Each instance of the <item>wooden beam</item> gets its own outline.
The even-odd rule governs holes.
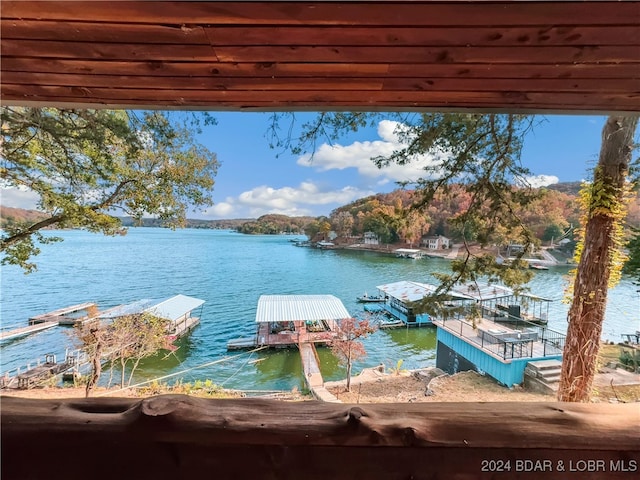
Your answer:
[[[283,402],[253,399],[231,400],[205,400],[185,396],[171,395],[143,399],[36,400],[2,397],[2,479],[45,478],[49,479],[86,480],[88,471],[95,480],[122,475],[128,478],[188,478],[210,474],[220,478],[386,479],[390,478],[443,479],[521,478],[567,479],[570,466],[590,460],[602,462],[594,465],[605,470],[579,472],[580,479],[613,479],[627,479],[640,460],[640,439],[637,434],[640,412],[635,405],[532,403],[447,403],[350,405],[315,402]],[[73,453],[73,468],[56,467]],[[108,455],[108,462],[102,463],[95,455]],[[510,470],[499,472],[497,465],[505,466],[508,461]],[[536,461],[543,470],[533,471]],[[34,462],[34,446],[40,447]]]
[[[122,23],[134,19],[135,23],[173,25],[178,21],[186,26],[195,25],[300,25],[417,27],[434,26],[510,26],[515,24],[525,26],[553,25],[557,26],[574,25],[637,25],[640,20],[640,13],[635,2],[590,1],[586,2],[566,1],[456,1],[410,1],[306,2],[272,1],[260,2],[138,1],[117,2],[103,1],[84,2],[81,9],[76,1],[43,1],[3,0],[2,5],[2,17],[8,19]]]
[[[517,91],[520,86],[526,92],[547,92],[596,93],[604,91],[611,93],[640,92],[640,84],[637,79],[583,79],[561,78],[547,79],[539,78],[525,86],[509,78],[497,79],[487,82],[485,78],[475,78],[397,77],[390,78],[370,76],[362,77],[326,77],[322,76],[301,81],[299,77],[264,77],[182,76],[164,77],[137,75],[87,75],[29,72],[18,72],[6,71],[3,75],[3,81],[7,84],[26,84],[46,86],[59,86],[95,88],[110,88],[115,85],[120,89],[137,89],[142,85],[149,85],[149,90],[201,90],[274,91],[278,90],[295,91],[330,91],[334,90],[375,91],[445,91],[494,92]]]
[[[3,39],[123,43],[137,43],[144,39],[144,43],[165,44],[210,44],[216,46],[322,45],[379,46],[520,46],[540,45],[555,46],[577,45],[640,46],[640,41],[636,25],[612,25],[608,27],[574,25],[570,26],[531,26],[527,27],[505,26],[436,27],[368,26],[326,26],[316,27],[308,26],[214,25],[152,25],[129,23],[100,23],[38,20],[2,20],[0,24]]]
[[[233,63],[146,61],[81,60],[67,59],[27,58],[19,57],[2,57],[2,72],[26,72],[80,74],[94,75],[188,76],[199,77],[203,76],[266,77],[353,77],[382,76],[386,78],[407,77],[426,78],[474,78],[485,79],[500,78],[523,79],[565,78],[590,79],[640,79],[640,69],[637,64],[582,64],[560,65],[540,64],[532,65],[480,64],[466,64],[462,63],[438,64],[326,63],[314,64],[301,62],[293,63],[260,62],[246,63]]]
[[[352,63],[411,63],[434,64],[463,63],[572,65],[576,63],[614,64],[627,63],[640,65],[638,46],[533,46],[511,47],[424,47],[338,46],[308,46],[304,45],[272,46],[223,46],[140,43],[97,43],[7,39],[3,39],[0,51],[3,57],[26,57],[68,59],[139,61],[161,61],[260,62],[291,62],[322,63],[329,62]]]

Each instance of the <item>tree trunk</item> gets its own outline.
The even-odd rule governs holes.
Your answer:
[[[352,366],[351,349],[351,345],[349,345],[348,352],[348,354],[346,362],[346,389],[349,393],[351,390],[351,376]]]
[[[121,366],[121,373],[120,388],[124,388],[125,386],[126,377],[125,375],[126,361],[121,356],[120,360]]]
[[[91,374],[87,382],[85,393],[85,397],[88,398],[98,381],[100,377],[102,368],[101,360],[102,350],[102,343],[99,339],[96,344],[94,353],[91,359],[92,365],[92,369]]]
[[[588,401],[597,366],[597,359],[607,298],[608,285],[611,273],[611,254],[616,247],[614,238],[616,219],[614,215],[608,214],[608,208],[615,206],[609,197],[603,204],[601,199],[594,195],[590,202],[585,229],[584,246],[579,262],[575,279],[572,304],[568,316],[568,330],[563,355],[562,373],[557,397],[560,401],[583,402]],[[631,156],[633,137],[639,117],[610,116],[603,127],[602,142],[598,165],[594,174],[594,186],[603,185],[606,192],[613,192],[615,196],[614,202],[620,205],[623,201],[624,186]]]

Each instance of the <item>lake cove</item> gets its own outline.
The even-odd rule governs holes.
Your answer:
[[[338,297],[352,315],[364,315],[363,305],[356,300],[366,291],[373,295],[378,285],[404,280],[435,283],[433,272],[446,271],[449,264],[446,260],[427,258],[412,260],[366,251],[326,250],[294,247],[291,236],[252,236],[226,231],[191,229],[174,231],[154,228],[131,228],[126,236],[107,237],[80,231],[46,232],[64,237],[64,242],[45,246],[37,259],[38,271],[26,276],[17,268],[5,266],[0,280],[3,296],[1,311],[3,329],[27,325],[27,318],[59,308],[84,302],[94,302],[105,308],[148,298],[163,298],[181,294],[205,300],[200,325],[178,343],[177,351],[142,363],[134,381],[141,381],[189,369],[181,378],[186,382],[198,379],[211,379],[227,388],[248,389],[279,389],[303,388],[304,382],[299,354],[296,349],[228,355],[225,347],[230,339],[254,334],[257,303],[260,295],[326,294]],[[427,328],[379,330],[365,340],[368,357],[355,365],[354,371],[381,364],[392,367],[401,359],[405,369],[435,366],[436,338],[435,329]],[[73,329],[56,327],[33,335],[2,342],[2,371],[23,367],[50,352],[61,353],[74,343]],[[626,280],[610,292],[603,336],[606,340],[621,341],[620,334],[639,329],[640,297],[631,281]],[[562,332],[566,331],[567,305],[561,302],[566,283],[567,267],[537,272],[530,285],[531,293],[554,300],[550,306],[549,327]],[[344,377],[344,370],[327,348],[318,348],[324,380],[336,380]],[[194,368],[217,360],[221,361],[205,368]]]

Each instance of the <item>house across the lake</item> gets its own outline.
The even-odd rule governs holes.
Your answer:
[[[437,235],[435,236],[428,236],[422,237],[421,241],[421,245],[427,248],[432,250],[449,249],[451,244],[450,239],[441,235]]]

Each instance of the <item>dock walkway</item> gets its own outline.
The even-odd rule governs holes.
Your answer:
[[[89,302],[86,303],[74,305],[42,314],[29,318],[29,324],[34,324],[55,321],[61,324],[68,324],[72,325],[94,316],[97,312],[97,304]],[[67,317],[67,315],[79,312],[85,310],[86,310],[86,316],[80,318],[74,317]]]
[[[0,341],[6,340],[26,335],[47,329],[57,326],[60,323],[57,321],[45,321],[47,322],[33,324],[25,327],[21,327],[0,333]]]
[[[320,371],[317,352],[313,343],[307,342],[299,344],[299,349],[302,362],[305,380],[313,396],[317,399],[326,402],[339,402],[339,400],[324,387],[324,381]]]

